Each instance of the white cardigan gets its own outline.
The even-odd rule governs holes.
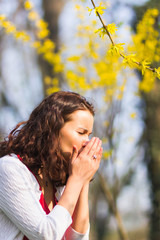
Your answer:
[[[72,219],[70,213],[63,207],[57,204],[47,216],[39,202],[41,192],[39,189],[39,184],[34,176],[22,162],[18,159],[16,155],[12,154],[11,156],[5,156],[0,159],[0,240],[22,240],[25,235],[28,239],[33,240],[59,240],[63,239],[70,240],[89,240],[89,228],[86,234],[81,234],[75,231],[71,227]],[[56,198],[59,199],[64,189],[60,188],[57,188]]]

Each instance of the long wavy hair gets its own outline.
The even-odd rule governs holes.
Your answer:
[[[12,130],[8,136],[4,141],[0,143],[0,157],[13,153],[20,156],[23,162],[30,170],[33,174],[37,175],[41,172],[45,173],[46,176],[48,176],[55,186],[63,186],[66,182],[68,177],[69,165],[69,161],[63,157],[60,150],[59,139],[59,134],[60,130],[66,122],[70,120],[70,114],[78,110],[89,110],[93,116],[94,114],[94,108],[92,104],[88,102],[85,98],[78,94],[73,92],[64,91],[60,91],[54,93],[46,98],[34,109],[29,118],[28,121],[21,122]]]

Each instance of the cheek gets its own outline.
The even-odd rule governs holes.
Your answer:
[[[72,133],[72,135],[66,135],[65,137],[61,138],[61,143],[60,141],[61,147],[61,149],[66,152],[72,152],[73,148],[73,147],[75,144],[79,151],[81,149],[82,145],[82,138],[81,138],[76,134]]]
[[[72,134],[72,136],[70,136],[70,139],[68,136],[67,141],[68,146],[72,148],[73,150],[73,145],[77,145],[75,146],[79,149],[81,146],[81,142],[82,142],[80,137],[76,134]]]
[[[78,150],[78,152],[82,151],[83,147],[84,149],[84,144],[85,140],[83,136],[79,136],[75,138],[73,144],[76,145],[76,146]]]
[[[62,151],[65,152],[71,152],[74,144],[74,138],[73,138],[72,134],[64,132],[66,133],[64,134],[63,135],[63,131],[60,136],[60,146]]]
[[[73,150],[73,145],[77,145],[76,146],[78,149],[79,151],[82,147],[84,137],[81,134],[80,136],[74,128],[73,130],[73,126],[70,126],[66,125],[61,129],[59,137],[60,141],[60,147],[63,152],[72,152]]]

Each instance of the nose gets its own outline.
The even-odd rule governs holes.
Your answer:
[[[89,139],[88,135],[87,138],[86,136],[82,143],[82,147],[84,147],[88,144],[89,140]]]

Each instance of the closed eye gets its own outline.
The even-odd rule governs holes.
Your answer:
[[[89,136],[93,133],[91,132],[90,132],[86,129],[84,129],[80,127],[79,130],[77,129],[78,134],[82,135],[87,134]]]
[[[86,134],[83,132],[77,132],[81,135]]]
[[[86,132],[78,132],[78,134],[82,135],[86,134]],[[89,133],[88,136],[91,136],[92,133]]]

